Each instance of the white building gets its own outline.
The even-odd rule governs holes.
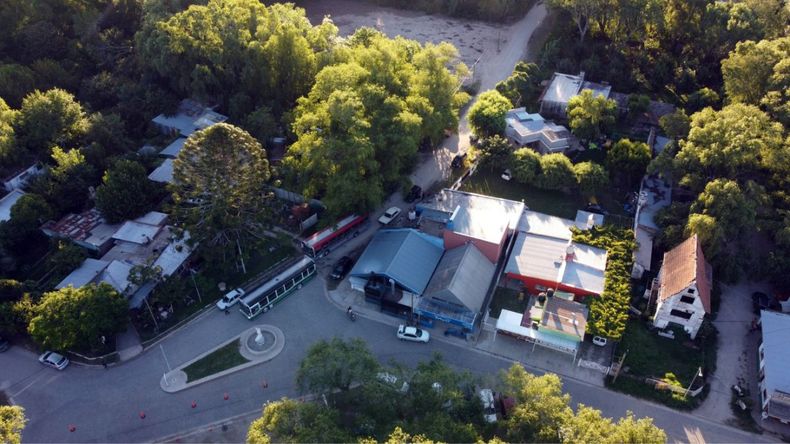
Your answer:
[[[540,106],[540,114],[550,116],[566,117],[567,108],[569,100],[579,94],[583,90],[588,89],[592,91],[594,96],[600,96],[608,99],[611,92],[611,85],[600,84],[583,80],[586,73],[582,72],[578,75],[574,75],[559,73],[555,72],[552,77],[548,85],[539,98]]]
[[[21,197],[25,195],[25,193],[17,189],[13,190],[1,199],[0,200],[0,222],[7,221],[11,219],[11,209]]]
[[[762,414],[763,418],[773,418],[785,424],[790,424],[790,347],[788,347],[788,332],[790,332],[790,315],[771,311],[761,311],[762,342],[759,347],[759,384]]]
[[[703,321],[704,316],[711,312],[712,269],[705,259],[697,237],[695,234],[665,254],[658,279],[657,307],[653,322],[656,327],[663,329],[671,323],[682,326],[691,338],[695,337]]]
[[[3,186],[7,191],[11,191],[19,189],[25,186],[30,179],[43,173],[44,169],[43,165],[39,163],[36,163],[26,168],[20,169],[3,180]]]
[[[508,111],[505,117],[506,125],[505,135],[512,143],[520,147],[527,146],[534,149],[542,154],[558,153],[565,152],[570,146],[571,134],[565,127],[546,120],[538,113],[528,113],[524,107]]]
[[[228,117],[214,111],[210,108],[204,106],[190,99],[184,99],[181,102],[177,111],[174,115],[169,115],[161,114],[152,119],[153,123],[165,134],[187,137],[196,131],[204,129],[217,123],[225,122]]]

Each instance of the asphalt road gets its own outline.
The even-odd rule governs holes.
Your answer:
[[[298,396],[295,385],[295,371],[307,348],[318,340],[335,336],[364,338],[378,359],[385,364],[391,360],[410,365],[429,359],[434,352],[440,352],[449,364],[485,376],[510,366],[511,362],[436,339],[427,345],[404,343],[396,340],[393,327],[364,319],[351,323],[342,311],[326,299],[321,278],[314,280],[271,311],[250,322],[233,310],[230,316],[214,310],[164,340],[161,345],[150,349],[130,362],[104,370],[73,365],[61,372],[40,366],[33,354],[16,347],[0,355],[0,385],[16,402],[24,407],[29,421],[23,435],[24,442],[139,442],[150,441],[258,409],[268,400]],[[284,331],[286,338],[285,350],[272,361],[175,394],[168,394],[159,389],[159,381],[168,365],[175,366],[255,324],[274,324]],[[572,395],[574,403],[583,403],[601,409],[606,416],[620,417],[629,409],[639,416],[652,416],[658,425],[666,430],[672,441],[687,442],[755,442],[764,439],[720,424],[566,378],[563,388]],[[68,430],[71,424],[77,428],[73,433]],[[229,393],[229,400],[222,399],[225,393]]]

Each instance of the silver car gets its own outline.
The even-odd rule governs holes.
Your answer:
[[[39,357],[39,362],[47,366],[54,368],[58,370],[62,370],[66,368],[69,364],[69,360],[64,356],[54,352],[47,351]]]

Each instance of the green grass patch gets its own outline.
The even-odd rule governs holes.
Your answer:
[[[240,270],[230,273],[223,273],[219,268],[206,270],[210,278],[225,282],[231,288],[240,286],[251,279],[264,272],[278,262],[287,257],[295,254],[294,248],[290,245],[273,241],[257,249],[255,253],[245,261],[246,273]],[[274,250],[269,251],[270,247]]]
[[[622,351],[628,351],[624,365],[630,368],[629,372],[634,375],[661,378],[667,373],[674,373],[685,388],[692,380],[699,367],[705,367],[704,354],[699,348],[694,348],[684,345],[684,340],[680,338],[670,339],[662,337],[653,332],[649,331],[643,323],[637,320],[629,320],[626,330],[618,349]]]
[[[519,299],[520,292],[518,290],[501,287],[496,287],[490,306],[490,317],[498,318],[502,309],[506,309],[515,312],[522,313],[526,310],[529,299],[527,294],[523,292],[523,297]]]
[[[186,367],[184,371],[187,375],[187,382],[192,382],[220,372],[249,362],[248,360],[241,355],[239,351],[241,345],[240,340],[236,340],[218,349]]]

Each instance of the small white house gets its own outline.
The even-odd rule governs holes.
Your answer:
[[[3,180],[3,186],[8,192],[19,189],[25,186],[30,179],[43,173],[44,171],[44,166],[39,163],[34,163],[32,166],[18,170]]]
[[[570,133],[565,127],[546,120],[538,113],[528,113],[524,107],[510,110],[505,116],[506,126],[505,134],[511,142],[520,147],[527,146],[535,149],[542,154],[565,152],[570,146]]]
[[[697,236],[694,235],[665,254],[658,279],[657,309],[652,323],[659,328],[666,328],[670,323],[682,326],[692,339],[696,336],[705,315],[711,312],[712,269],[705,259]]]

